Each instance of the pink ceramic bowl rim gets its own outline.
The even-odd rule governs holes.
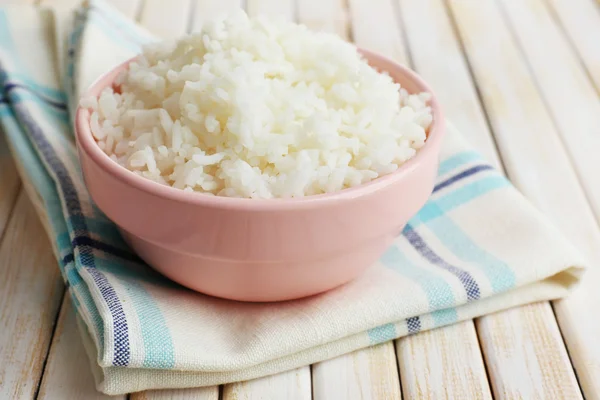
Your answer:
[[[109,174],[126,184],[152,195],[184,203],[207,206],[213,208],[226,209],[263,210],[312,208],[369,195],[390,185],[400,180],[411,170],[418,167],[422,160],[427,158],[426,154],[434,151],[438,148],[435,144],[442,140],[444,131],[444,116],[437,98],[428,84],[413,71],[387,58],[369,51],[358,48],[369,62],[375,61],[379,64],[391,65],[404,76],[418,87],[420,92],[427,92],[431,94],[430,106],[432,110],[433,118],[425,144],[410,160],[403,164],[394,172],[383,176],[361,185],[345,189],[338,192],[307,196],[299,198],[253,199],[203,195],[202,193],[192,193],[158,183],[135,174],[111,159],[100,149],[92,135],[89,120],[90,114],[88,109],[79,106],[76,113],[75,128],[77,142],[86,155]],[[106,86],[107,76],[116,70],[121,70],[135,58],[127,61],[98,78],[90,87],[84,96],[97,96]]]

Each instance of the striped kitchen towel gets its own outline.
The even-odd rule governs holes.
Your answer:
[[[109,68],[140,51],[140,44],[154,39],[99,1],[90,1],[73,16],[60,14],[54,19],[50,11],[24,6],[0,9],[0,121],[29,195],[39,208],[80,322],[80,329],[100,391],[113,395],[153,388],[177,388],[211,385],[259,377],[305,365],[389,340],[526,303],[563,297],[579,281],[585,263],[555,228],[521,196],[502,175],[493,169],[450,128],[443,150],[437,184],[429,202],[406,227],[376,265],[354,282],[325,294],[299,300],[273,304],[240,303],[213,298],[182,288],[149,269],[128,249],[112,223],[94,206],[84,186],[70,127],[70,116],[82,89]],[[68,39],[62,41],[64,31],[69,31]]]

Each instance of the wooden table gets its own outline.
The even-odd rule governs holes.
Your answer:
[[[348,0],[207,0],[112,0],[120,10],[163,37],[172,37],[198,29],[204,18],[243,5],[251,13],[279,14],[317,29],[331,31],[413,67],[434,87],[449,117],[463,134],[572,240],[593,264],[582,285],[568,299],[529,305],[401,339],[285,373],[252,381],[199,389],[159,391],[131,394],[129,399],[399,399],[472,399],[600,399],[600,290],[595,287],[600,280],[600,44],[600,4],[590,0]],[[99,399],[107,397],[96,392],[68,298],[46,235],[22,187],[4,142],[0,145],[0,399]],[[75,0],[45,0],[42,5],[71,7]]]

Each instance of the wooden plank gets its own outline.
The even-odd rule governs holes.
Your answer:
[[[216,385],[215,387],[196,388],[184,389],[158,390],[151,390],[143,392],[129,394],[129,400],[219,400],[219,389]]]
[[[295,5],[293,0],[246,0],[247,12],[251,16],[262,14],[271,17],[279,17],[289,21],[295,21]]]
[[[0,130],[0,239],[2,238],[12,210],[15,205],[15,203],[20,186],[20,180],[15,166],[11,156],[8,150],[8,146],[5,139],[4,133]]]
[[[419,387],[433,387],[439,384],[434,377],[443,375],[459,377],[449,391],[458,397],[473,393],[489,393],[483,359],[479,351],[479,346],[472,321],[466,321],[451,327],[442,328],[427,336],[427,341],[423,341],[418,335],[400,339],[396,345],[403,349],[412,349],[407,353],[398,351],[398,362],[403,373],[402,380],[408,383],[402,387],[406,398],[414,398]],[[376,48],[384,55],[405,63],[409,61],[402,34],[396,9],[389,2],[378,0],[377,6],[369,10],[359,2],[351,2],[352,27],[357,45],[365,47]],[[432,16],[427,14],[429,4],[409,1],[400,4],[408,37],[411,41],[411,52],[418,58],[419,66],[431,62],[430,54],[421,45],[423,41],[429,46],[437,46],[439,39],[434,35],[447,34],[452,35],[448,21],[444,14],[435,16],[437,20],[432,21],[432,29],[439,29],[430,35],[425,27],[431,24],[419,24],[415,27],[412,21],[416,18],[424,17],[420,20],[431,20]],[[448,353],[443,360],[427,357],[428,349],[421,347],[431,345],[441,348],[446,343],[453,343],[457,348],[456,352]],[[454,104],[457,95],[462,102],[478,111],[476,98],[470,99],[468,94],[475,92],[464,84],[465,91],[446,95],[446,103]],[[435,80],[445,94],[457,88],[445,86],[446,75],[442,65],[436,68],[426,70]],[[446,51],[451,59],[450,62],[465,67],[456,60],[462,58],[455,43],[454,55],[451,50]],[[459,85],[469,81],[466,70],[457,82]],[[433,396],[441,393],[432,389],[428,394]],[[458,109],[456,115],[462,115],[464,109]],[[384,36],[377,34],[379,30],[388,33]],[[439,78],[435,73],[443,73],[444,79]],[[462,354],[471,354],[470,358],[465,359]],[[369,18],[363,18],[363,13],[368,13]],[[375,23],[378,27],[377,31],[372,28]],[[435,26],[438,22],[442,23],[441,27]],[[383,14],[391,14],[386,19]],[[471,121],[464,117],[461,121]],[[462,374],[468,370],[469,376]]]
[[[174,39],[186,33],[192,8],[192,0],[169,0],[168,5],[162,0],[146,0],[140,19],[140,23],[147,29],[154,34],[165,39]]]
[[[38,386],[50,342],[64,287],[57,265],[46,235],[25,192],[21,191],[0,248],[0,324],[2,331],[0,338],[0,398],[33,398]]]
[[[475,4],[452,0],[450,6],[460,32],[508,173],[517,187],[571,239],[595,266],[600,263],[600,231],[595,223],[593,214],[571,166],[556,129],[513,38],[496,5],[490,0],[481,1]],[[597,339],[600,335],[600,322],[593,311],[600,302],[600,295],[594,285],[600,278],[600,270],[592,267],[578,289],[567,298],[553,303],[557,318],[580,382],[587,398],[600,397],[600,348],[597,344]],[[573,384],[573,376],[569,375],[563,379],[554,382],[556,391],[568,392]],[[499,378],[491,374],[492,379]]]
[[[334,33],[346,40],[350,40],[349,21],[348,13],[344,0],[303,0],[297,2],[298,21],[313,30]]]
[[[399,17],[393,0],[373,0],[369,2],[362,0],[350,0],[349,4],[352,26],[353,40],[362,47],[384,55],[400,63],[408,65],[409,61],[404,42],[403,33],[397,19]],[[377,26],[377,30],[372,28]]]
[[[298,369],[244,382],[231,384],[223,386],[223,400],[249,400],[272,399],[307,400],[311,400],[311,376],[309,367],[298,368]]]
[[[549,10],[542,0],[528,0],[516,2],[509,0],[502,0],[502,6],[535,78],[537,85],[549,109],[587,195],[591,205],[600,221],[600,180],[597,175],[600,170],[600,158],[592,155],[592,149],[600,149],[600,102],[598,94],[589,79],[575,52],[571,47],[553,18]],[[542,41],[553,44],[550,46],[539,46]],[[600,44],[596,50],[600,55]],[[600,35],[597,42],[600,43]]]
[[[439,0],[428,0],[416,2],[401,0],[400,6],[407,33],[407,39],[411,47],[411,54],[417,70],[433,87],[441,101],[449,118],[475,147],[497,168],[502,169],[493,138],[489,129],[460,46],[453,30],[452,23],[444,9],[444,3]],[[488,359],[501,359],[503,367],[516,363],[526,366],[536,366],[538,358],[547,356],[559,360],[564,353],[564,346],[560,337],[552,334],[558,329],[554,316],[546,312],[543,304],[531,306],[537,312],[538,320],[525,318],[524,311],[518,309],[499,313],[477,320],[480,342]],[[522,352],[515,348],[510,353],[511,357],[500,357],[506,349],[495,346],[486,340],[492,325],[499,335],[506,338],[505,343],[522,343],[528,331],[537,331],[542,340],[535,342],[526,342],[528,351]],[[535,386],[536,381],[529,379],[512,380],[513,376],[506,373],[509,368],[499,368],[489,373],[495,377],[495,382],[510,380],[517,390],[526,391]],[[520,330],[509,329],[514,319],[521,319]],[[486,371],[482,368],[476,371],[483,378]],[[537,376],[537,369],[524,376]],[[564,371],[566,380],[573,376]],[[422,20],[428,20],[429,24],[421,24]],[[439,59],[444,63],[432,62]],[[450,73],[453,79],[447,79]],[[553,346],[544,346],[550,342]]]
[[[397,341],[396,346],[402,386],[403,395],[408,399],[492,399],[482,360],[476,333],[472,321],[468,321],[442,328],[420,333]]]
[[[546,319],[554,317],[549,302],[528,305],[504,312],[505,318],[494,318],[490,316],[479,318],[480,334],[482,346],[486,347],[484,352],[491,377],[491,381],[496,399],[545,399],[549,398],[570,399],[582,398],[566,350],[562,344],[561,334],[556,324],[552,326],[549,339]],[[555,382],[565,379],[570,379],[570,383],[557,386]],[[524,380],[529,381],[530,385],[519,385],[514,383]],[[535,352],[535,348],[546,348],[545,352]],[[505,379],[494,379],[500,375]]]
[[[128,17],[132,19],[136,19],[143,6],[143,0],[107,0],[111,5]],[[53,0],[51,0],[45,0],[49,2]]]
[[[312,368],[313,388],[313,400],[342,399],[375,399],[388,400],[401,399],[400,385],[393,342],[388,342],[374,347],[361,350],[329,360],[314,364]]]
[[[313,392],[315,399],[340,398],[359,398],[362,394],[368,398],[382,398],[383,393],[388,393],[391,398],[400,398],[397,370],[394,364],[393,345],[389,343],[386,345],[362,350],[358,352],[313,365]],[[336,33],[345,39],[349,40],[349,33],[346,8],[342,1],[335,0],[323,1],[311,1],[298,2],[298,20],[312,29]],[[361,38],[367,41],[367,30],[360,26]],[[370,40],[371,47],[376,45],[376,40]],[[402,56],[401,51],[396,51],[395,56]],[[387,32],[393,31],[394,27],[388,27]],[[356,12],[352,15],[357,18],[360,14]],[[394,23],[389,18],[387,22]]]
[[[409,0],[399,0],[400,9],[415,70],[426,79],[432,87],[440,101],[447,117],[476,149],[483,154],[488,161],[497,168],[501,168],[500,160],[496,150],[494,140],[488,125],[462,51],[461,45],[454,32],[451,21],[445,9],[443,0],[422,0],[417,2]],[[422,21],[429,21],[425,25]]]
[[[213,18],[217,18],[228,14],[235,10],[243,7],[242,0],[196,0],[194,11],[194,17],[192,23],[192,32],[199,32],[203,23],[207,20]]]
[[[600,52],[597,45],[600,41],[600,3],[594,0],[545,0],[550,4],[556,19],[560,21],[565,32],[570,39],[570,43],[575,47],[579,54],[581,60],[591,78],[595,84],[596,89],[600,92]]]
[[[44,374],[37,399],[42,400],[67,399],[106,400],[110,399],[117,400],[125,400],[125,396],[108,396],[96,391],[93,377],[90,368],[90,362],[84,348],[76,321],[75,311],[70,296],[66,294],[61,310],[54,337],[52,341]]]

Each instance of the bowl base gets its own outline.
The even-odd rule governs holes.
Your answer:
[[[299,262],[249,262],[241,260],[223,260],[207,258],[202,256],[179,253],[150,242],[121,229],[122,235],[131,248],[154,269],[168,278],[190,289],[209,295],[232,300],[254,302],[270,302],[296,299],[321,293],[342,285],[356,278],[376,262],[378,258],[391,242],[393,237],[376,239],[350,251],[320,260]]]

